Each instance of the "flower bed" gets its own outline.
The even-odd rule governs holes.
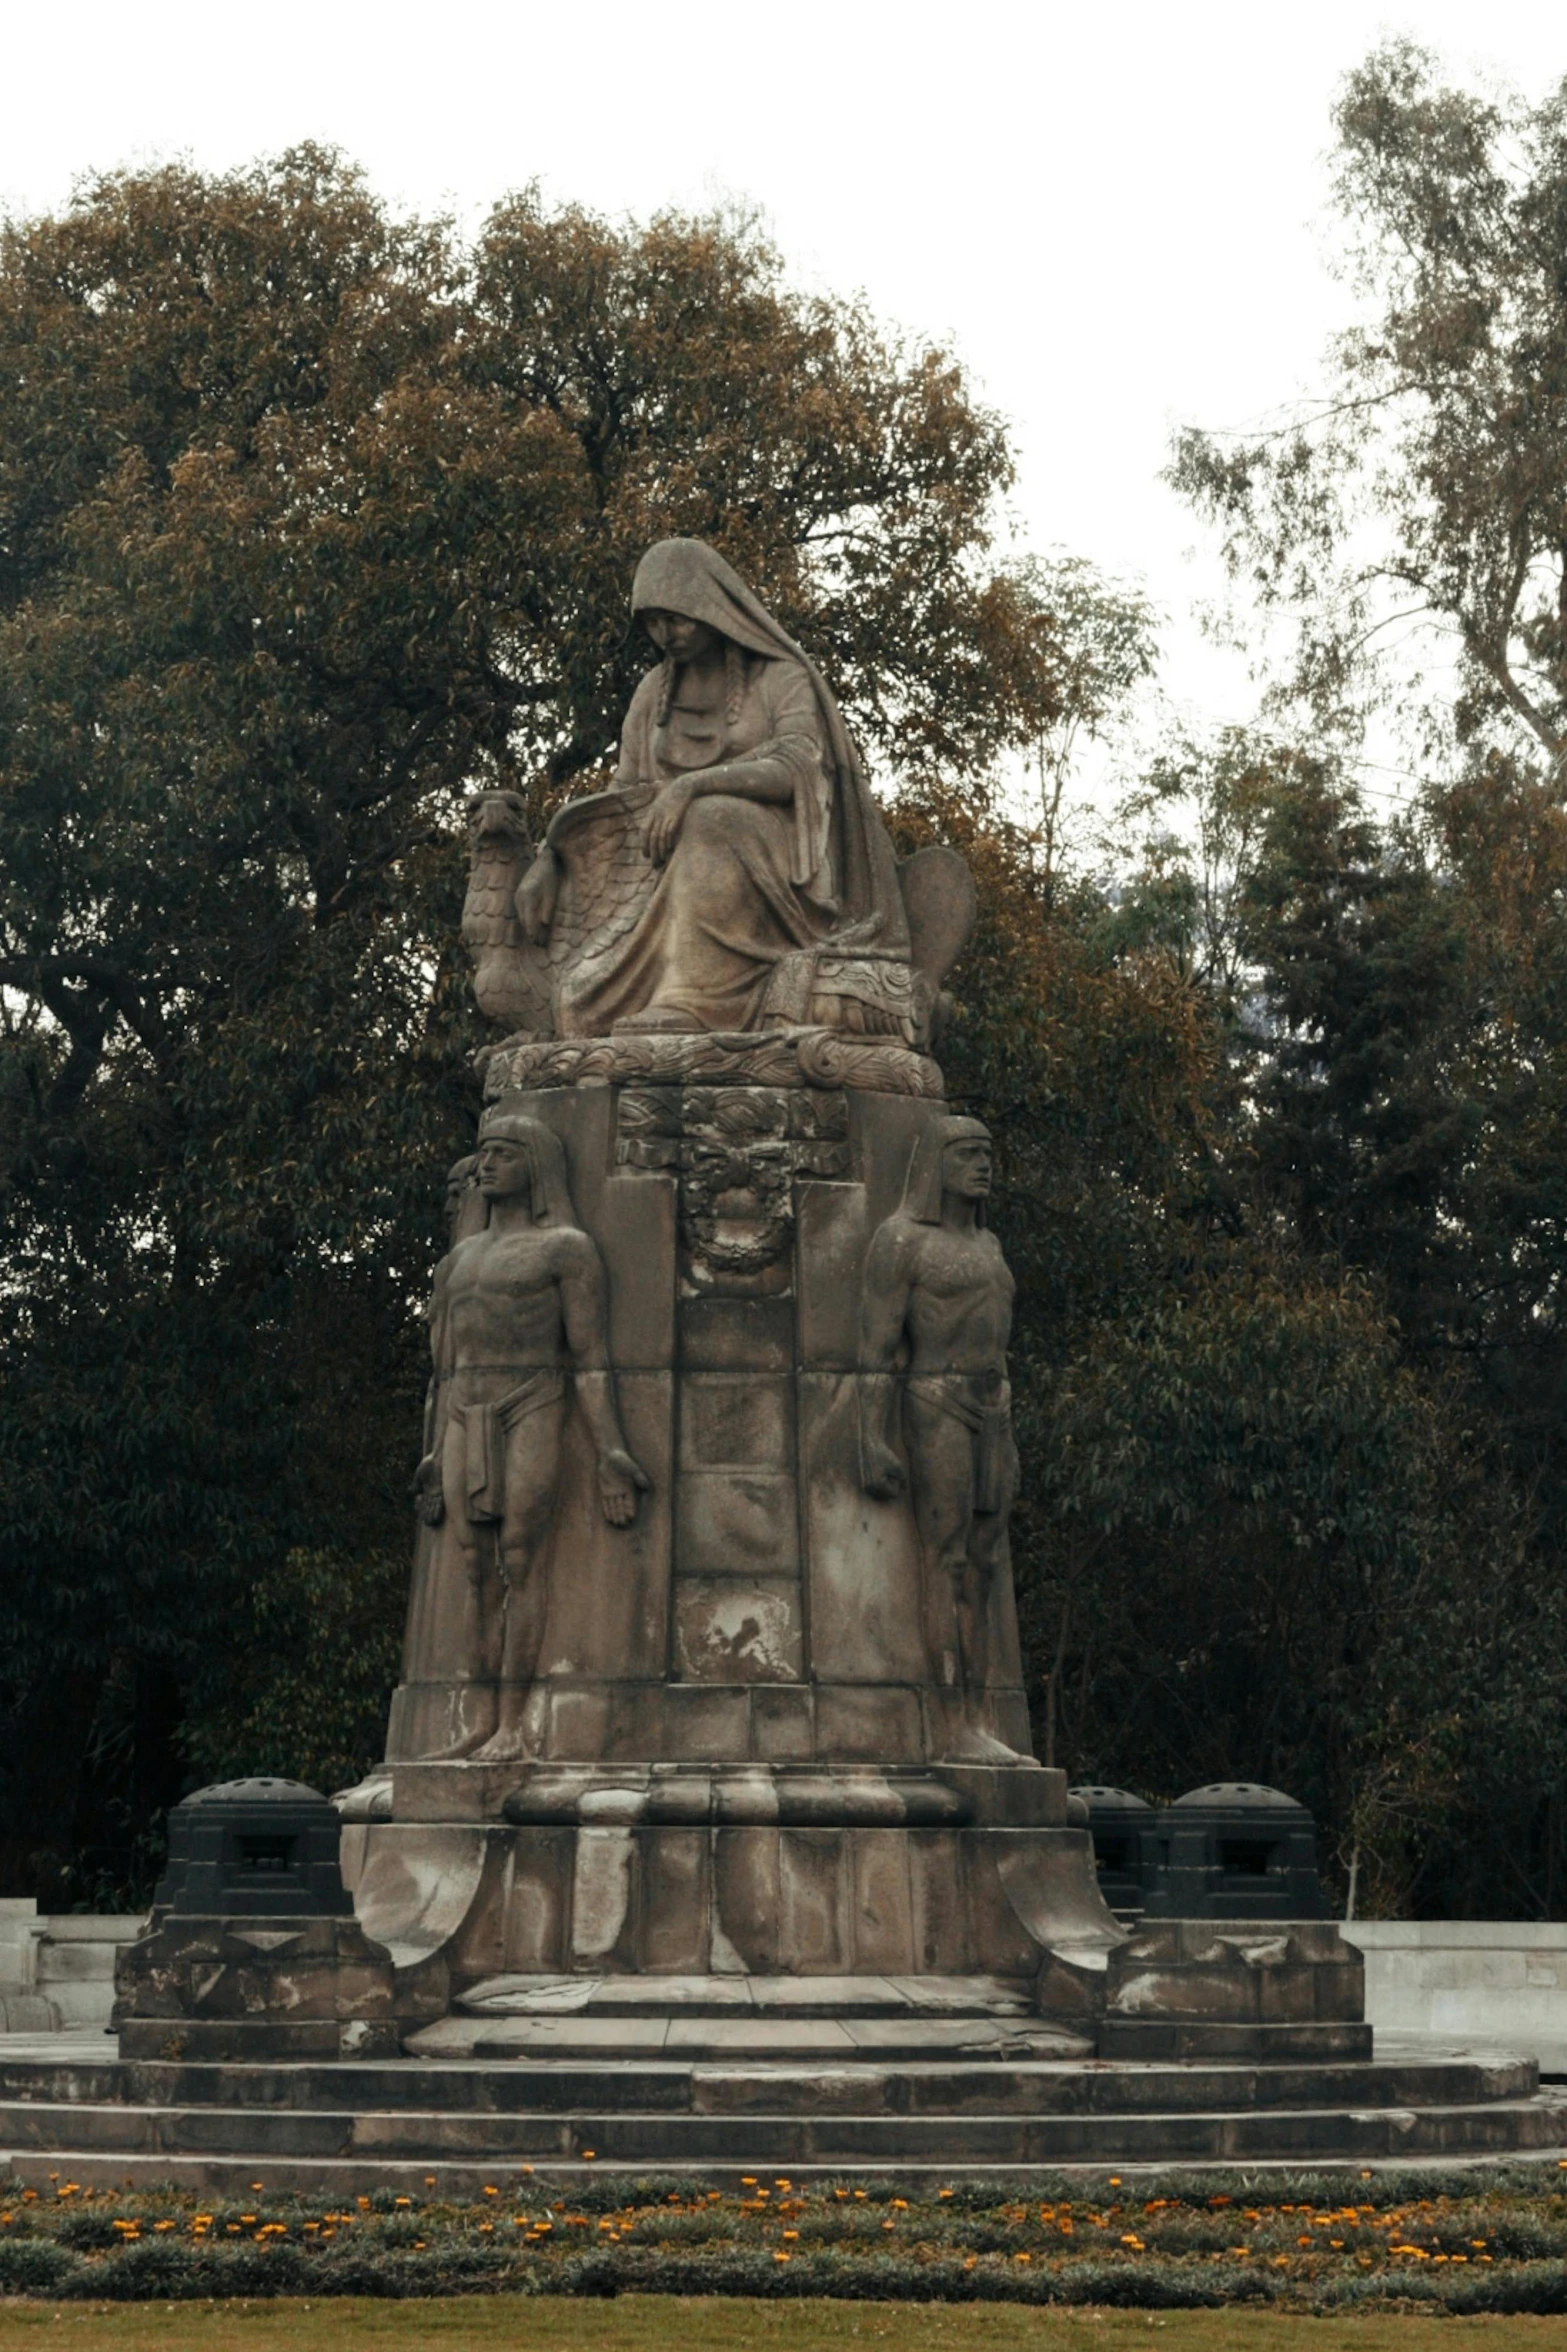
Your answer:
[[[96,2189],[61,2178],[43,2192],[10,2183],[0,2194],[0,2293],[57,2300],[346,2295],[392,2297],[494,2293],[609,2296],[624,2292],[1187,2307],[1249,2303],[1321,2310],[1415,2305],[1457,2312],[1567,2313],[1567,2164],[1434,2174],[1321,2173],[1259,2180],[1233,2174],[1130,2183],[1109,2175],[1092,2194],[1064,2179],[1009,2195],[963,2182],[915,2199],[851,2178],[802,2189],[783,2176],[749,2178],[734,2195],[671,2179],[598,2175],[561,2197],[523,2177],[503,2176],[474,2205],[380,2191],[340,2206],[256,2189],[248,2200],[196,2199],[178,2191]]]

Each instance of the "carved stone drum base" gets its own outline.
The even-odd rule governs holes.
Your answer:
[[[680,2002],[676,1979],[1004,1979],[1012,2000],[1067,2024],[1089,2018],[1101,2000],[1105,1958],[1118,1936],[1098,1897],[1088,1832],[1066,1826],[1065,1774],[1031,1765],[888,1769],[684,1764],[509,1767],[440,1763],[394,1767],[389,1800],[394,1818],[348,1829],[344,1845],[360,1920],[407,1973],[425,1971],[428,2004],[459,2002],[495,1976],[646,1974],[646,2000]]]

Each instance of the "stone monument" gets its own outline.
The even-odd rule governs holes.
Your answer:
[[[343,1800],[359,1917],[433,2015],[469,1997],[526,2004],[550,1977],[624,1975],[651,1997],[694,1979],[1004,1978],[1064,2019],[1086,2014],[1119,1931],[1099,1897],[1088,1835],[1068,1822],[1065,1777],[1032,1759],[1006,1535],[1017,1468],[1005,1369],[1012,1281],[986,1219],[991,1139],[948,1107],[933,1047],[945,978],[973,926],[974,886],[953,852],[929,849],[900,866],[836,703],[816,668],[714,550],[676,538],[644,557],[631,603],[657,657],[631,700],[612,788],[566,803],[535,848],[515,794],[478,799],[465,927],[482,1008],[511,1031],[486,1054],[478,1151],[447,1179],[452,1249],[436,1271],[413,1595],[384,1768]]]
[[[1013,1283],[987,1221],[992,1139],[947,1104],[937,1060],[945,979],[974,921],[973,883],[948,850],[897,862],[835,702],[809,660],[711,549],[673,539],[645,557],[631,599],[658,657],[632,699],[614,785],[562,807],[536,846],[513,794],[477,800],[465,924],[480,1005],[504,1034],[487,1053],[477,1147],[445,1175],[449,1247],[432,1284],[430,1384],[414,1479],[415,1547],[404,1662],[382,1767],[330,1807],[310,1790],[268,1781],[204,1791],[174,1816],[170,1871],[146,1934],[121,1956],[119,2062],[10,2064],[11,2145],[86,2179],[89,2163],[235,2188],[274,2160],[336,2197],[344,2180],[475,2195],[501,2164],[696,2168],[900,2166],[1395,2156],[1555,2144],[1561,2125],[1530,2061],[1373,2065],[1360,1959],[1325,1919],[1155,1919],[1121,1930],[1099,1895],[1086,1806],[1030,1754],[1006,1529],[1018,1472],[1006,1372]]]

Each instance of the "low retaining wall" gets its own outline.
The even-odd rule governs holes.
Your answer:
[[[64,2031],[80,2033],[108,2028],[114,1995],[114,1958],[118,1946],[136,1939],[144,1926],[140,1917],[119,1915],[39,1915],[33,1899],[0,1899],[0,2031],[30,2033]]]
[[[1482,2036],[1537,2057],[1543,2074],[1567,2077],[1567,1922],[1454,1922],[1356,1921],[1343,1924],[1342,1934],[1365,1955],[1366,2017],[1378,2031],[1459,2037]]]

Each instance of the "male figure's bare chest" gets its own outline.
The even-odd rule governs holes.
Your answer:
[[[962,1302],[983,1294],[1010,1301],[1014,1284],[994,1238],[987,1233],[956,1234],[932,1227],[923,1240],[914,1271],[914,1287],[933,1302]]]
[[[459,1253],[448,1284],[448,1305],[458,1322],[475,1313],[488,1314],[498,1309],[534,1319],[540,1314],[554,1314],[557,1305],[558,1272],[549,1239],[543,1234],[480,1237]]]

